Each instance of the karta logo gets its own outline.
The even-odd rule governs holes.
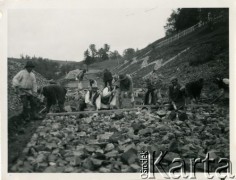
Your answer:
[[[169,169],[165,168],[163,161],[168,155],[168,151],[161,151],[158,157],[155,150],[152,154],[152,158],[148,151],[143,151],[140,153],[141,169],[141,178],[144,179],[155,179],[155,173],[158,173],[163,177],[167,179],[177,179],[181,178],[192,179],[196,179],[196,168],[197,164],[203,164],[204,174],[207,179],[212,179],[215,177],[214,176],[219,178],[220,179],[224,179],[227,177],[232,179],[235,177],[232,173],[232,164],[229,159],[225,158],[221,158],[217,161],[209,156],[209,153],[207,153],[204,159],[199,158],[195,159],[196,158],[190,158],[189,161],[189,167],[187,167],[186,162],[186,161],[180,158],[174,158],[171,163],[168,167],[170,167]],[[211,164],[215,163],[219,164],[218,165],[213,171],[211,165]],[[187,169],[189,169],[189,173],[186,173]]]

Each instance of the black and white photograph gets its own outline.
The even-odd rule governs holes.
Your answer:
[[[206,179],[214,178],[218,179],[233,178],[231,156],[233,151],[230,147],[230,132],[235,130],[229,126],[232,119],[230,115],[231,94],[230,87],[230,36],[230,7],[225,6],[217,7],[165,6],[160,6],[157,1],[153,6],[133,7],[109,7],[105,8],[97,7],[55,8],[12,8],[7,10],[7,100],[6,104],[7,108],[7,143],[6,166],[8,173],[97,173],[101,174],[128,173],[133,173],[136,179],[144,179],[157,178],[156,174],[163,179],[197,178],[197,173],[204,173]]]

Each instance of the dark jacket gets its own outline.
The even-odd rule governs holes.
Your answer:
[[[120,80],[120,83],[119,87],[121,91],[133,91],[133,85],[132,78],[128,75],[127,74],[123,80]]]
[[[196,99],[197,98],[199,98],[203,87],[203,79],[198,79],[200,80],[190,82],[185,85],[187,95],[192,98],[192,97]]]
[[[50,105],[55,105],[58,101],[58,104],[64,104],[65,100],[65,98],[67,90],[63,87],[61,85],[55,84],[51,84],[49,85],[48,85],[44,87],[43,88],[42,93],[47,99],[47,103],[52,104]]]
[[[113,79],[112,74],[111,72],[107,70],[108,71],[104,71],[103,77],[103,81],[106,82],[107,81],[111,81]]]
[[[169,88],[169,99],[174,102],[179,106],[180,106],[184,105],[185,101],[185,93],[184,88],[182,91],[181,88],[180,84],[177,84],[175,89],[173,85],[170,85]]]

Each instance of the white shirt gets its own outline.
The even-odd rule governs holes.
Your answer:
[[[106,87],[103,89],[102,96],[105,97],[110,96],[111,95],[111,91],[109,91],[108,87]]]
[[[13,79],[12,83],[13,87],[18,87],[29,90],[29,91],[33,92],[37,92],[37,85],[35,76],[33,72],[30,72],[30,73],[25,69],[22,70],[16,74],[14,78]]]

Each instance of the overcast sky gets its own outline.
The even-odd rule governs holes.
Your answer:
[[[20,57],[20,54],[28,55],[58,60],[68,60],[81,61],[84,57],[84,51],[88,48],[90,44],[95,44],[97,49],[101,48],[106,43],[111,46],[111,51],[118,50],[121,55],[124,49],[128,48],[141,49],[165,35],[164,29],[163,27],[174,8],[160,8],[156,6],[152,8],[136,8],[132,9],[128,8],[102,8],[62,9],[13,9],[8,11],[8,57]]]

